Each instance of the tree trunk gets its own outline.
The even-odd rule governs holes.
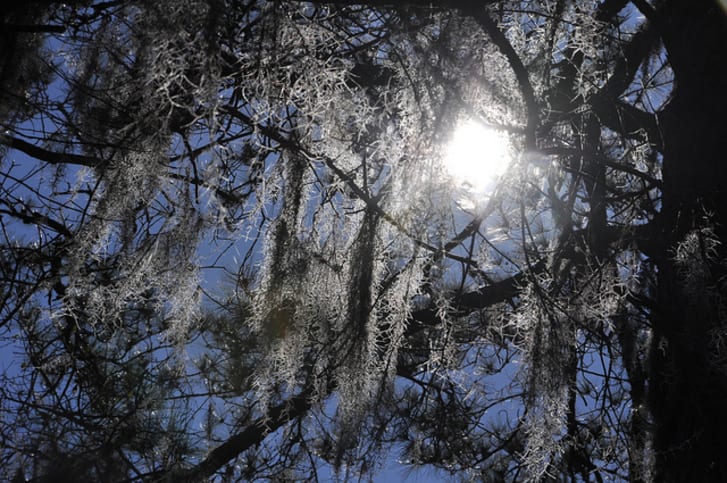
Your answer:
[[[720,319],[720,297],[719,280],[724,274],[725,247],[721,246],[710,256],[702,239],[696,245],[707,270],[701,285],[685,277],[684,268],[675,261],[676,249],[690,232],[712,226],[716,239],[726,241],[727,209],[727,160],[725,155],[727,96],[723,83],[727,77],[727,63],[724,58],[727,23],[717,2],[697,1],[672,1],[654,19],[661,33],[677,83],[675,97],[660,118],[664,141],[663,177],[664,181],[661,218],[662,235],[666,243],[660,259],[656,261],[658,268],[657,306],[654,315],[651,361],[650,404],[654,422],[654,447],[656,459],[656,481],[727,481],[727,372],[720,361],[727,354],[715,343],[715,335],[724,332],[724,321]]]

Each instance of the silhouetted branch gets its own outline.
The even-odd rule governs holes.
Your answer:
[[[60,153],[41,148],[20,139],[6,135],[0,134],[0,143],[24,153],[39,160],[47,162],[51,164],[71,164],[89,167],[98,167],[103,162],[96,158],[76,154]]]
[[[244,452],[261,443],[267,436],[292,420],[301,416],[311,408],[310,394],[303,393],[268,410],[267,415],[253,423],[245,430],[232,436],[225,442],[210,452],[202,462],[195,466],[179,473],[175,472],[166,477],[166,481],[198,481],[210,476],[218,470]]]

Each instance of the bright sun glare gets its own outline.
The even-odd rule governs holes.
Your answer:
[[[496,180],[505,170],[510,159],[509,150],[509,144],[506,136],[475,121],[469,119],[458,126],[446,150],[444,161],[444,165],[448,173],[456,182],[469,190],[474,194],[483,194],[492,189]]]

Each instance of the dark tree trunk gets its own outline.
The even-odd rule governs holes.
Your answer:
[[[727,218],[727,144],[727,91],[724,83],[727,78],[727,60],[724,53],[727,40],[727,21],[717,2],[697,1],[670,1],[654,19],[664,41],[677,82],[675,97],[660,118],[664,142],[663,176],[664,183],[661,218],[662,236],[667,243],[659,261],[657,305],[655,309],[651,360],[650,403],[655,426],[656,481],[727,481],[727,372],[721,359],[727,354],[714,343],[714,335],[725,330],[719,307],[720,291],[719,280],[725,273],[718,260],[727,259],[724,246],[719,247],[717,256],[704,260],[710,271],[700,286],[686,286],[683,273],[674,261],[675,250],[688,233],[700,227],[713,226],[717,239],[725,241]]]

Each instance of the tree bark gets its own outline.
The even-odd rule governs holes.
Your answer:
[[[686,287],[674,259],[675,250],[689,232],[710,224],[719,240],[725,240],[727,219],[727,183],[724,140],[727,133],[727,94],[723,84],[727,76],[727,64],[724,60],[724,43],[727,36],[727,20],[716,2],[687,2],[671,1],[652,16],[664,42],[677,83],[675,97],[661,117],[664,143],[663,174],[664,186],[660,222],[667,247],[658,261],[657,307],[654,312],[650,384],[650,407],[654,422],[654,446],[656,462],[656,481],[727,481],[727,376],[717,363],[724,355],[712,342],[713,335],[724,332],[724,320],[720,320],[719,298],[705,296],[696,301],[693,292],[716,287],[725,271],[718,261],[727,259],[724,245],[720,246],[714,263],[709,261],[712,272],[703,287]]]

